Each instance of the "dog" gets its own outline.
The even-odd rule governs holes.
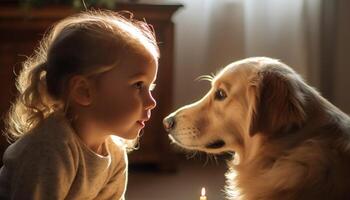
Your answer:
[[[165,118],[163,122],[171,140],[182,148],[214,154],[225,152],[234,152],[233,160],[228,161],[228,165],[226,193],[228,199],[257,200],[289,200],[350,199],[350,118],[344,113],[325,99],[314,89],[305,83],[300,76],[290,67],[276,59],[264,57],[254,57],[231,63],[220,71],[215,77],[209,76],[203,77],[211,82],[211,88],[207,94],[198,101],[180,108]]]

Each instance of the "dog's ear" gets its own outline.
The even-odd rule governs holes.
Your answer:
[[[301,125],[305,119],[305,114],[303,106],[304,99],[297,87],[294,79],[291,77],[280,72],[271,70],[259,73],[259,80],[256,86],[256,97],[254,115],[253,113],[250,129],[250,135],[252,136],[258,132],[267,135],[271,136],[289,128],[292,128]]]

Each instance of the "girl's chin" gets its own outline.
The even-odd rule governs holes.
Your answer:
[[[113,135],[115,135],[124,139],[130,140],[134,140],[138,138],[138,137],[142,135],[143,131],[144,125],[137,123],[128,130],[127,130],[115,132]]]
[[[143,129],[136,129],[138,130],[133,129],[135,130],[130,130],[129,132],[124,134],[118,137],[122,137],[124,139],[130,140],[134,140],[138,138],[138,137],[142,135],[143,131]]]
[[[135,134],[137,135],[131,135],[124,138],[125,139],[129,140],[133,140],[137,139],[139,134]]]

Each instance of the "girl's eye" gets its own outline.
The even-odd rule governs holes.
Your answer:
[[[214,99],[219,101],[224,100],[227,96],[226,92],[225,91],[221,89],[217,89],[215,92],[214,97]]]
[[[138,82],[134,84],[134,85],[136,89],[142,89],[144,87],[144,83],[141,81]]]
[[[140,90],[144,88],[145,88],[145,86],[144,82],[140,81],[136,83],[135,82],[134,87],[139,90]],[[151,84],[149,87],[149,91],[153,91],[155,89],[156,85],[157,84]]]

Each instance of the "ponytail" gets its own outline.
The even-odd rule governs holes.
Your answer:
[[[53,111],[50,104],[49,96],[46,89],[46,76],[47,66],[45,61],[46,53],[46,49],[44,43],[41,44],[35,56],[29,58],[23,63],[23,67],[16,81],[16,86],[19,93],[14,103],[13,103],[5,120],[5,135],[9,142],[15,141],[24,134],[28,132]]]

